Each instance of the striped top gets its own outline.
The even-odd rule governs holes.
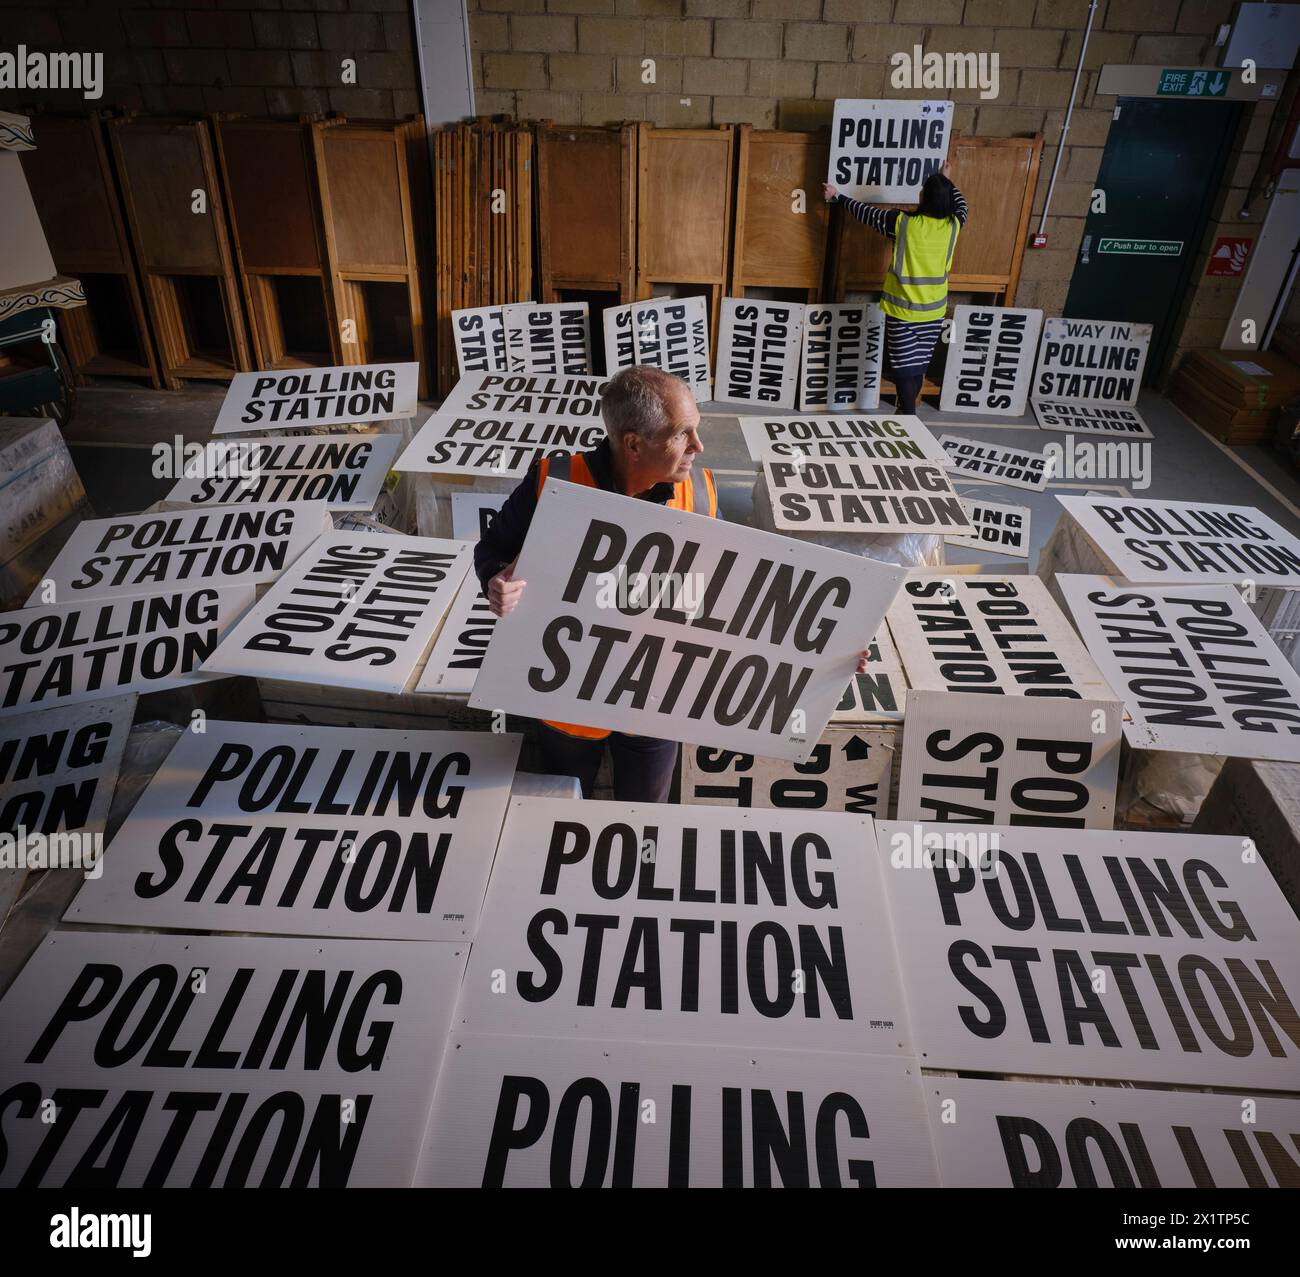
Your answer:
[[[876,231],[891,238],[895,237],[898,217],[903,210],[895,208],[886,209],[853,199],[842,194],[837,194],[836,201],[842,204],[854,218]],[[968,215],[968,207],[960,191],[954,187],[955,216],[959,225],[964,226]]]

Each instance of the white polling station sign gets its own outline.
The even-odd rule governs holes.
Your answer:
[[[1152,439],[1153,435],[1136,407],[1100,403],[1034,400],[1032,406],[1039,427],[1043,430],[1119,438]]]
[[[31,607],[0,614],[0,717],[131,692],[159,691],[223,676],[207,666],[222,637],[255,600],[254,587],[216,588],[201,586],[178,591],[108,600],[86,600],[57,606]]]
[[[1216,503],[1087,495],[1056,498],[1124,579],[1141,584],[1252,584],[1263,586],[1300,586],[1300,540],[1256,508]]]
[[[897,815],[900,820],[1049,825],[1058,829],[1113,827],[1123,713],[1122,703],[1111,700],[1053,700],[1016,696],[1004,697],[912,690],[908,691]]]
[[[865,635],[874,634],[905,570],[901,567],[548,478],[515,572],[527,585],[516,608],[498,623],[469,703],[473,706],[693,743],[720,746],[777,758],[807,758],[855,668]]]
[[[522,303],[503,306],[502,322],[507,370],[512,373],[536,373],[553,375],[589,373],[591,365],[591,353],[588,303],[584,301],[550,304]]]
[[[322,536],[284,573],[231,631],[210,659],[209,668],[226,673],[397,693],[406,689],[470,565],[474,546],[467,542],[389,534],[334,532]]]
[[[842,415],[788,416],[747,415],[738,418],[749,455],[756,462],[767,457],[931,461],[949,465],[948,453],[918,417],[910,415],[866,414],[846,413]]]
[[[1101,402],[1130,405],[1136,404],[1152,334],[1152,325],[1052,317],[1044,322],[1032,392],[1034,399]]]
[[[887,811],[896,735],[892,729],[870,730],[864,727],[828,727],[809,759],[800,764],[703,746],[687,746],[682,754],[681,803],[844,812],[884,817]]]
[[[919,1070],[913,1062],[895,1057],[713,1047],[456,1033],[449,1042],[427,1130],[416,1187],[659,1188],[934,1187],[937,1178],[920,1095]]]
[[[1243,857],[1240,837],[964,825],[948,831],[964,840],[924,869],[909,861],[918,839],[918,826],[886,822],[877,826],[879,848],[918,1058],[928,1068],[1220,1086],[1240,1091],[1293,1089],[1300,1056],[1300,955],[1296,917],[1261,859]],[[966,850],[984,845],[998,872],[973,867]]]
[[[503,305],[452,309],[451,315],[452,329],[458,368],[460,376],[476,372],[502,372],[508,370],[506,352]]]
[[[468,948],[466,944],[54,931],[45,939],[0,1002],[0,1109],[6,1113],[0,1185],[8,1187],[118,1187],[406,1187],[414,1178],[422,1133]]]
[[[794,409],[797,401],[799,364],[805,306],[798,303],[764,302],[741,298],[722,298],[717,365],[714,394],[719,402],[762,405],[771,408]]]
[[[185,731],[112,842],[113,872],[86,883],[65,914],[65,920],[169,929],[432,941],[470,940],[474,934],[520,746],[520,736],[485,732],[402,731],[209,721],[203,733]]]
[[[110,809],[122,756],[133,721],[137,697],[133,694],[74,705],[69,705],[0,721],[0,837],[67,832],[102,834]],[[12,863],[3,872],[14,872]]]
[[[466,694],[472,690],[498,619],[491,611],[472,566],[466,576],[435,640],[415,688],[415,692]]]
[[[800,373],[799,408],[801,412],[843,412],[872,411],[878,406],[884,343],[884,316],[879,304],[863,302],[807,305],[804,317]]]
[[[232,379],[212,430],[217,434],[272,428],[297,428],[370,422],[413,417],[417,411],[419,364],[414,362],[237,373]]]
[[[470,415],[449,416],[435,413],[423,424],[393,467],[400,472],[446,474],[493,478],[522,477],[536,460],[594,449],[608,435],[601,419],[580,421],[571,419]]]
[[[1043,452],[1010,448],[957,436],[944,434],[939,441],[948,452],[954,480],[976,478],[992,483],[1038,491],[1045,491],[1053,474],[1053,458]]]
[[[1020,416],[1025,412],[1043,317],[1041,309],[960,305],[954,308],[952,331],[940,401],[940,411],[975,415]]]
[[[878,203],[915,203],[920,186],[932,174],[941,171],[948,152],[954,105],[948,101],[839,99],[835,100],[827,181],[851,198]]]
[[[991,502],[970,498],[962,498],[963,505],[970,517],[974,530],[972,535],[945,535],[945,543],[961,548],[983,550],[1012,557],[1028,559],[1030,544],[1031,512],[1028,507]]]
[[[889,629],[903,657],[909,685],[914,689],[1019,696],[1109,700],[1115,696],[1104,675],[1040,579],[1027,575],[945,575],[920,569],[909,575],[888,611]]]
[[[804,458],[776,459],[767,456],[761,461],[776,528],[783,531],[820,532],[826,531],[899,534],[971,531],[972,525],[942,463],[929,461],[885,462],[849,459]]]
[[[298,501],[320,501],[333,510],[372,510],[403,439],[398,433],[377,433],[263,437],[212,441],[194,467],[189,467],[163,500],[170,507]]]
[[[288,502],[260,506],[233,506],[86,520],[76,526],[28,600],[28,606],[159,593],[203,584],[219,588],[264,584],[273,581],[332,525],[324,502]]]
[[[611,371],[638,365],[654,366],[687,381],[697,401],[704,402],[712,397],[708,315],[703,296],[682,298],[660,297],[606,308],[603,313],[606,366]]]
[[[577,420],[584,423],[601,422],[600,398],[608,378],[595,376],[556,376],[537,373],[472,373],[461,377],[439,407],[438,415],[496,419],[513,417],[554,420]]]
[[[1300,1139],[1300,1100],[1272,1095],[1253,1096],[1063,1083],[936,1077],[924,1078],[932,1134],[944,1187],[1032,1188],[1253,1188],[1294,1186],[1295,1162],[1286,1150]]]
[[[515,797],[510,804],[457,1016],[457,1031],[906,1055],[908,1038],[870,818],[845,814]]]
[[[1118,584],[1105,577],[1058,574],[1057,580],[1086,646],[1126,705],[1130,718],[1124,729],[1128,744],[1137,748],[1300,763],[1300,677],[1235,589],[1229,586],[1142,588]]]

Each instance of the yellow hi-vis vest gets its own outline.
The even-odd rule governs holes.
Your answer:
[[[956,218],[943,219],[913,214],[900,214],[897,222],[894,248],[881,297],[881,307],[885,313],[904,320],[921,321],[942,318],[946,310],[948,279],[960,226]]]
[[[700,482],[691,477],[673,486],[673,495],[666,504],[666,508],[691,512],[709,517],[717,517],[717,492],[712,472],[701,467]],[[546,479],[551,476],[584,486],[594,487],[598,485],[581,452],[540,460],[537,490],[539,498]],[[542,719],[546,725],[571,736],[592,740],[604,740],[612,734],[607,730]]]

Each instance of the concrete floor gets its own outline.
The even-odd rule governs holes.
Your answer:
[[[1279,457],[1261,446],[1225,448],[1159,394],[1146,390],[1138,405],[1152,432],[1150,487],[1142,489],[1123,477],[1054,482],[1045,494],[1005,486],[969,482],[957,484],[961,495],[1031,508],[1031,571],[1061,512],[1054,493],[1096,490],[1183,500],[1208,500],[1255,507],[1300,536],[1300,480]],[[180,435],[187,441],[207,439],[225,390],[216,384],[173,393],[102,385],[82,389],[77,414],[66,433],[77,467],[96,512],[102,515],[136,512],[164,495],[172,481],[151,476],[152,444]],[[754,470],[736,423],[726,418],[749,410],[729,405],[702,405],[704,415],[720,414],[704,426],[705,460],[717,478],[722,514],[732,522],[751,523]],[[943,414],[927,403],[919,414],[935,433],[955,433],[1006,446],[1038,451],[1067,436],[1038,429],[1032,415],[1006,420]],[[1021,561],[983,551],[949,548],[949,561],[1012,565]]]

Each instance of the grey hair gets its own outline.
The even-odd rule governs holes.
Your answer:
[[[638,365],[620,370],[608,382],[601,396],[601,412],[607,431],[616,442],[629,433],[638,435],[649,441],[656,441],[672,429],[672,398],[690,390],[684,380],[654,367]]]

